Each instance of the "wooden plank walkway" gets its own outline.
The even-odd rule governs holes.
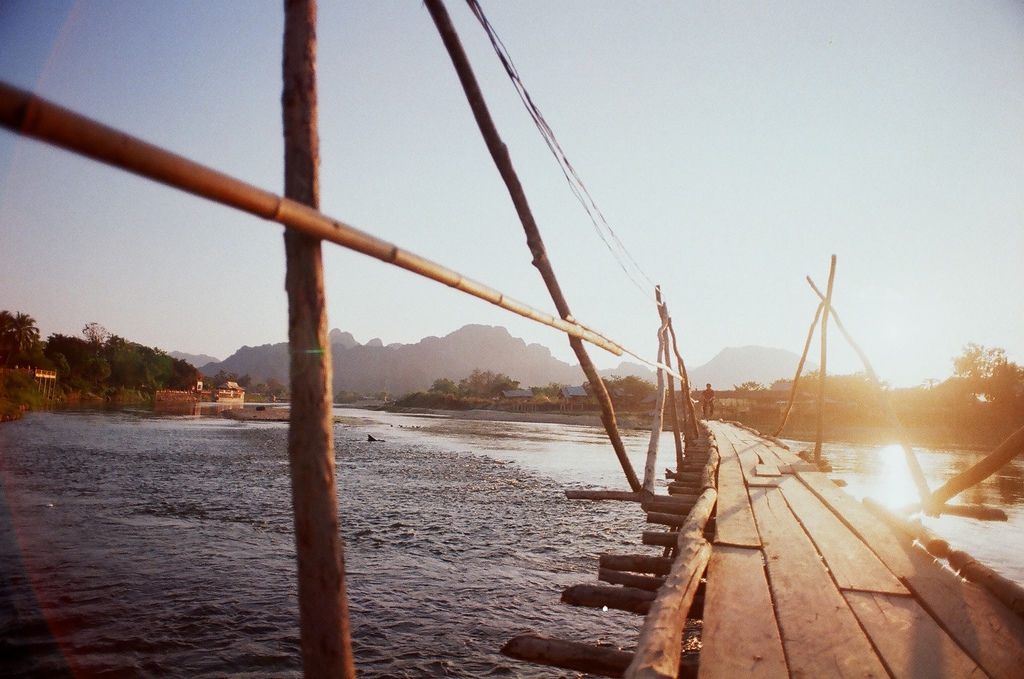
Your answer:
[[[737,426],[710,421],[720,456],[716,521],[706,579],[704,622],[698,676],[707,679],[743,677],[987,677],[1024,677],[1024,620],[979,586],[962,580],[790,451]]]

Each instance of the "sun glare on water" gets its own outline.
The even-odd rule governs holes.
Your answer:
[[[877,472],[865,494],[867,496],[890,508],[900,508],[919,501],[917,489],[909,470],[903,448],[898,443],[879,448],[875,454],[874,465]]]

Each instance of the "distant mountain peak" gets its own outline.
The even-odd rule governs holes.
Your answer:
[[[580,368],[555,358],[548,347],[512,336],[506,327],[470,323],[442,337],[426,337],[413,344],[392,343],[385,346],[380,337],[361,344],[349,333],[335,328],[328,333],[332,352],[334,390],[367,393],[386,391],[397,397],[409,392],[429,389],[435,380],[445,378],[457,381],[469,376],[475,369],[507,375],[525,388],[550,384],[579,385],[586,380]],[[730,390],[733,386],[752,381],[769,386],[777,380],[792,378],[800,356],[785,350],[751,345],[724,349],[705,365],[687,371],[690,383],[696,389],[710,382],[716,390]],[[288,381],[288,357],[287,342],[257,347],[242,347],[222,362],[204,356],[191,363],[210,376],[221,370],[251,376],[256,384],[271,378],[284,382]],[[655,374],[648,366],[623,361],[617,368],[599,371],[604,378],[636,376],[654,382]],[[815,370],[816,366],[808,364],[807,370]],[[175,353],[176,358],[188,355]]]
[[[359,346],[359,342],[357,342],[352,334],[348,332],[344,332],[336,328],[330,331],[328,338],[328,342],[330,346],[339,345],[347,349],[355,346]]]
[[[215,357],[203,354],[191,354],[183,352],[175,351],[167,354],[173,358],[186,361],[194,367],[199,368],[209,363],[218,362],[219,359]]]
[[[698,387],[710,382],[715,390],[730,390],[735,386],[751,381],[767,386],[779,380],[793,378],[800,358],[796,353],[783,349],[751,345],[737,347],[726,347],[707,363],[689,372],[691,386]],[[805,371],[815,370],[818,366],[806,362]]]

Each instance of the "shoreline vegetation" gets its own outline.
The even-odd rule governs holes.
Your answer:
[[[789,402],[794,405],[781,438],[803,441],[815,440],[819,402],[823,403],[826,441],[883,444],[899,442],[926,447],[993,449],[1024,424],[1024,368],[1008,360],[1004,350],[971,343],[953,361],[953,376],[911,388],[893,388],[878,384],[863,373],[821,376],[815,371],[766,385],[750,382],[715,391],[714,418],[735,422],[767,434],[776,431]],[[27,410],[80,406],[158,406],[157,394],[168,390],[203,394],[234,382],[246,391],[245,419],[270,418],[276,414],[271,403],[287,402],[287,386],[269,377],[264,381],[223,371],[207,377],[192,365],[157,348],[144,346],[113,334],[97,323],[87,323],[79,337],[54,334],[42,341],[35,320],[26,313],[0,310],[0,421],[17,419]],[[526,388],[509,375],[478,368],[459,380],[439,376],[428,389],[403,394],[338,391],[334,396],[335,406],[384,409],[394,413],[442,415],[448,417],[601,426],[597,403],[589,384],[571,385],[554,382]],[[614,406],[619,427],[624,430],[649,429],[657,386],[641,377],[613,375],[602,379]],[[686,402],[687,394],[676,393],[677,408]],[[690,399],[700,399],[699,385],[694,385]],[[901,424],[901,433],[891,427],[893,415]],[[670,427],[671,413],[666,413],[666,428]]]

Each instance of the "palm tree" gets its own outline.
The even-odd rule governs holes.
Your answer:
[[[4,366],[9,367],[14,357],[33,348],[40,340],[40,334],[35,319],[25,313],[19,312],[12,314],[7,311],[0,311],[0,345],[5,356]]]

